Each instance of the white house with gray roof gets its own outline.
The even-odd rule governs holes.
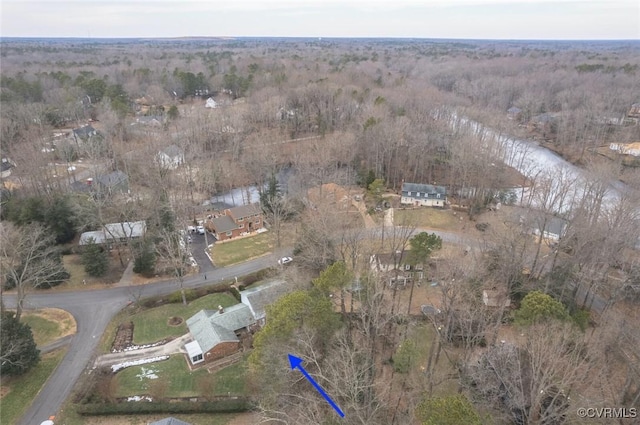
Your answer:
[[[407,183],[403,183],[400,203],[403,205],[420,206],[427,206],[444,207],[447,199],[447,192],[445,186],[436,186],[427,184]]]
[[[156,161],[161,167],[169,169],[174,169],[178,167],[185,162],[184,150],[177,145],[173,144],[163,149],[156,154]]]

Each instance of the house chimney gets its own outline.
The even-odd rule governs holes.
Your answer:
[[[224,309],[220,304],[218,307],[218,313],[220,314],[224,313]]]

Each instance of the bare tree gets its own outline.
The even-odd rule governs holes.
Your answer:
[[[9,223],[4,223],[0,228],[0,239],[1,267],[3,274],[3,286],[10,285],[16,289],[16,320],[20,319],[24,306],[25,299],[31,289],[46,286],[64,271],[63,265],[56,257],[57,252],[53,244],[53,238],[40,224],[33,224],[28,227],[17,227]]]
[[[521,347],[506,343],[494,346],[483,354],[478,364],[471,370],[470,381],[483,401],[490,406],[499,406],[504,416],[519,423],[532,424],[562,423],[570,411],[570,395],[585,383],[593,366],[588,357],[589,349],[582,339],[582,335],[571,324],[559,324],[537,326],[527,329],[525,344]]]
[[[163,229],[159,235],[159,241],[156,245],[156,251],[159,259],[167,264],[177,281],[181,293],[183,304],[187,305],[186,295],[184,289],[184,278],[188,272],[190,265],[189,259],[190,255],[188,251],[184,240],[179,233],[171,230]]]

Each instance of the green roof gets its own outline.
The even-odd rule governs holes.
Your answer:
[[[249,307],[243,304],[236,304],[236,305],[226,308],[223,313],[213,310],[202,310],[187,320],[187,325],[192,335],[201,347],[204,354],[222,342],[238,342],[239,340],[235,334],[235,331],[248,327],[255,322]]]

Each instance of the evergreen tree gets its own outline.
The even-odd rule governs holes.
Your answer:
[[[30,326],[18,321],[13,313],[4,313],[0,319],[0,375],[20,375],[26,372],[38,363],[40,359],[40,353],[36,346]]]
[[[88,244],[84,248],[82,255],[82,260],[86,273],[94,277],[98,277],[102,276],[107,272],[109,264],[108,254],[100,245],[96,244],[94,240],[90,240]]]
[[[134,265],[133,272],[147,276],[148,276],[153,274],[155,270],[156,258],[155,252],[151,242],[147,240],[135,243],[133,247],[134,255]]]

